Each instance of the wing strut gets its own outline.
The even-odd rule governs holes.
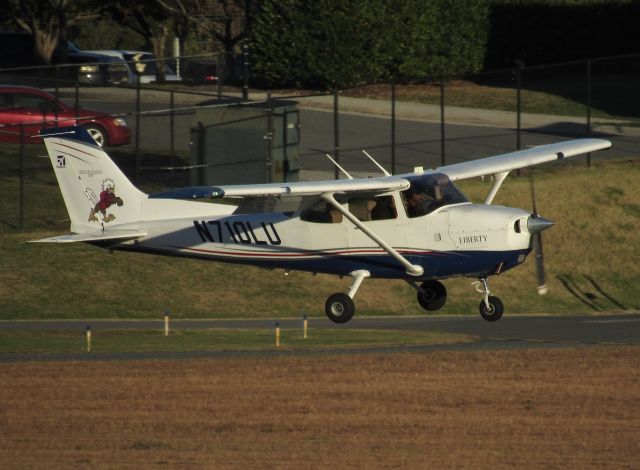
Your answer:
[[[393,257],[405,267],[408,274],[414,276],[421,276],[424,272],[422,266],[412,264],[396,250],[389,245],[367,227],[356,217],[335,200],[333,193],[323,193],[321,197],[334,207],[334,208],[340,212],[374,242]]]
[[[494,177],[495,178],[494,183],[490,191],[486,197],[484,203],[486,205],[490,205],[502,184],[510,172],[508,171],[495,174]]]

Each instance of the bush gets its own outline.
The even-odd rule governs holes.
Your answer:
[[[264,0],[259,3],[253,16],[249,33],[253,75],[262,84],[269,86],[298,86],[328,88],[343,88],[390,78],[405,80],[439,78],[443,75],[454,76],[479,70],[483,62],[487,32],[488,7],[486,0],[472,0],[465,2],[453,0],[363,0],[356,2],[344,2],[340,0],[318,0],[311,2],[300,0]]]

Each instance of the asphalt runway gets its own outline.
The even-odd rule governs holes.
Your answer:
[[[177,359],[250,356],[362,354],[402,352],[455,351],[579,347],[615,345],[640,345],[640,312],[628,314],[587,316],[508,315],[493,324],[474,316],[356,317],[346,325],[337,325],[324,318],[309,318],[310,333],[315,328],[383,329],[408,330],[430,330],[474,336],[475,341],[440,345],[376,347],[369,348],[289,350],[285,348],[259,351],[228,351],[120,353],[0,354],[0,362],[50,361],[55,360],[104,360]],[[163,329],[164,321],[142,320],[50,320],[46,321],[0,321],[0,330],[77,330],[80,335],[88,325],[98,335],[100,330],[127,329]],[[282,329],[301,329],[302,319],[250,319],[216,320],[171,320],[171,329],[202,329],[206,328],[223,329],[273,329],[277,320]]]

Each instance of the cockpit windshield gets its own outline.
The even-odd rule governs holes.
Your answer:
[[[410,188],[402,192],[402,196],[408,217],[418,217],[426,215],[443,206],[453,204],[468,202],[468,199],[457,189],[446,175],[440,173],[417,176],[408,178],[410,182]]]

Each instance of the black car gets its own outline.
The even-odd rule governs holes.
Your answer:
[[[80,50],[76,45],[69,41],[59,45],[54,51],[52,57],[52,66],[44,66],[37,68],[40,64],[36,62],[34,52],[35,48],[33,36],[27,33],[13,32],[0,32],[0,74],[6,77],[16,76],[23,77],[44,77],[52,79],[65,80],[87,84],[125,84],[129,82],[127,66],[124,62],[116,58]]]

